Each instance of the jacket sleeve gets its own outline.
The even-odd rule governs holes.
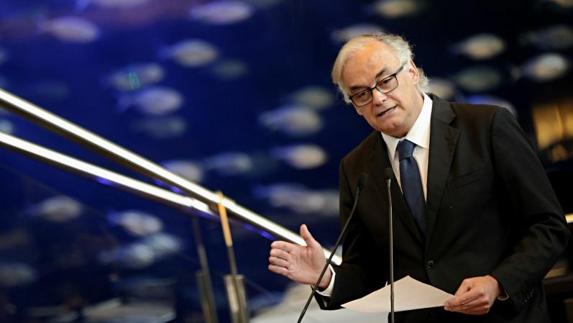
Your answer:
[[[492,130],[491,144],[495,170],[500,180],[500,187],[503,194],[507,196],[511,214],[503,214],[510,217],[515,225],[516,241],[507,257],[496,267],[492,273],[506,292],[517,310],[523,309],[539,290],[539,283],[566,247],[569,237],[569,231],[564,218],[562,210],[545,173],[544,169],[522,130],[513,116],[503,108],[495,113],[491,126]]]
[[[329,298],[317,295],[317,299],[322,309],[335,309],[340,308],[340,305],[352,300],[359,298],[383,286],[387,271],[383,265],[383,261],[384,255],[372,255],[369,251],[374,249],[375,244],[369,232],[364,227],[360,214],[360,201],[359,203],[356,212],[348,227],[347,233],[343,242],[342,263],[340,266],[333,266],[336,273],[336,277],[332,294]],[[339,186],[340,194],[340,209],[341,225],[344,225],[349,216],[354,201],[355,193],[354,191],[356,184],[352,182],[358,178],[353,178],[349,180],[349,176],[345,169],[344,160],[340,164],[340,182]]]

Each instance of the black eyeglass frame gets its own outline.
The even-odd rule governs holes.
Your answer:
[[[397,78],[397,74],[399,74],[405,67],[406,63],[403,63],[394,73],[390,74],[383,78],[379,80],[377,80],[374,86],[363,90],[350,96],[349,97],[353,105],[358,108],[365,106],[371,103],[373,99],[373,94],[374,88],[381,93],[386,94],[394,90],[399,86],[399,82]],[[355,103],[353,98],[364,93],[370,91],[370,99],[366,103],[359,105]],[[395,78],[396,84],[393,88],[383,91],[379,86],[379,85],[393,78]]]

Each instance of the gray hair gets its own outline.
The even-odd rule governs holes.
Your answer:
[[[331,74],[333,83],[337,85],[340,92],[343,94],[345,102],[349,104],[351,103],[347,89],[342,85],[342,73],[344,66],[352,54],[365,47],[369,40],[374,39],[379,41],[391,47],[392,48],[402,64],[404,64],[411,60],[413,61],[413,55],[410,44],[405,39],[398,35],[382,33],[376,33],[372,34],[368,34],[355,37],[349,40],[340,50],[333,66]],[[417,87],[420,92],[425,93],[429,92],[429,81],[421,68],[418,68],[420,78]]]

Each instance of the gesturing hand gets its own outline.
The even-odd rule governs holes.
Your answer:
[[[475,277],[465,279],[456,292],[454,298],[450,299],[444,304],[444,308],[449,311],[458,312],[473,315],[483,315],[489,312],[494,302],[501,292],[499,285],[496,279],[489,275],[485,276]]]
[[[313,237],[304,223],[300,228],[300,234],[306,243],[306,247],[295,244],[282,241],[276,241],[271,244],[271,247],[268,267],[270,271],[284,276],[296,282],[311,285],[315,284],[326,261],[321,245],[320,245]],[[323,289],[327,287],[331,278],[331,274],[328,270],[319,284],[319,288]]]

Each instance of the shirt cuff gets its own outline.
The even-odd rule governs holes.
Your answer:
[[[498,301],[505,301],[509,299],[509,296],[505,290],[506,289],[501,288],[501,293],[497,298]]]
[[[331,278],[330,282],[326,289],[322,290],[322,291],[317,289],[316,292],[320,295],[327,297],[329,297],[332,295],[334,284],[336,273],[333,269],[331,265],[330,264],[328,269],[329,269],[332,275]]]

